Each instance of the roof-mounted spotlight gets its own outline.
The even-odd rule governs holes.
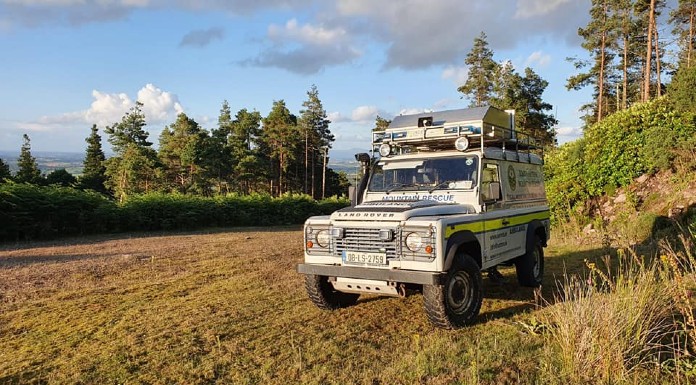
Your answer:
[[[390,145],[385,143],[379,146],[379,152],[382,157],[386,157],[392,154],[392,149]]]
[[[460,137],[455,141],[455,145],[456,149],[460,151],[464,151],[468,148],[469,144],[469,141],[467,137]]]

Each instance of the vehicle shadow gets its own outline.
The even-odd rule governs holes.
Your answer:
[[[502,306],[497,306],[489,310],[483,310],[480,314],[481,320],[491,320],[514,317],[516,315],[553,304],[562,301],[564,288],[571,276],[584,277],[588,274],[587,262],[598,264],[605,256],[615,254],[617,250],[609,248],[595,248],[561,253],[545,259],[544,284],[539,288],[522,287],[518,283],[514,266],[498,268],[502,275],[502,279],[493,279],[483,273],[484,306],[486,301],[491,301]]]

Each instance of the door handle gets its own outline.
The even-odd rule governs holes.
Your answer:
[[[510,224],[510,221],[507,219],[503,219],[502,221],[502,225],[506,226]]]

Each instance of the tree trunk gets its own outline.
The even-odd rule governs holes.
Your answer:
[[[598,77],[598,90],[597,113],[597,122],[600,122],[602,119],[604,111],[603,107],[604,101],[604,85],[606,53],[606,40],[607,36],[606,27],[608,8],[607,2],[605,0],[603,10],[604,26],[602,32],[601,38],[600,55],[600,67]]]
[[[687,68],[691,68],[691,60],[693,49],[694,29],[694,25],[696,9],[696,5],[692,5],[690,11],[689,32],[688,36],[689,38],[687,48]]]
[[[649,101],[650,97],[650,83],[652,70],[651,69],[652,65],[651,61],[652,57],[652,45],[653,33],[655,10],[655,4],[656,0],[651,0],[650,4],[650,8],[648,18],[649,19],[648,23],[647,44],[646,55],[646,59],[644,71],[643,96],[643,102]]]
[[[305,128],[305,153],[304,174],[304,193],[308,195],[308,154],[309,150],[308,145],[308,131],[306,127]]]
[[[659,46],[659,33],[656,25],[653,26],[655,45],[655,51],[656,73],[656,79],[657,83],[656,85],[657,97],[662,97],[661,86],[661,66]],[[655,20],[652,21],[656,23]]]

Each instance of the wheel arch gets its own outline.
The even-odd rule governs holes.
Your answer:
[[[526,237],[526,250],[527,252],[533,249],[537,238],[541,241],[543,247],[547,247],[547,241],[548,237],[547,230],[542,221],[535,219],[528,224],[527,232]]]
[[[459,251],[465,250],[470,257],[478,264],[479,268],[482,266],[482,249],[479,241],[472,231],[460,231],[453,234],[448,238],[447,243],[444,263],[443,268],[446,272],[449,270]]]

